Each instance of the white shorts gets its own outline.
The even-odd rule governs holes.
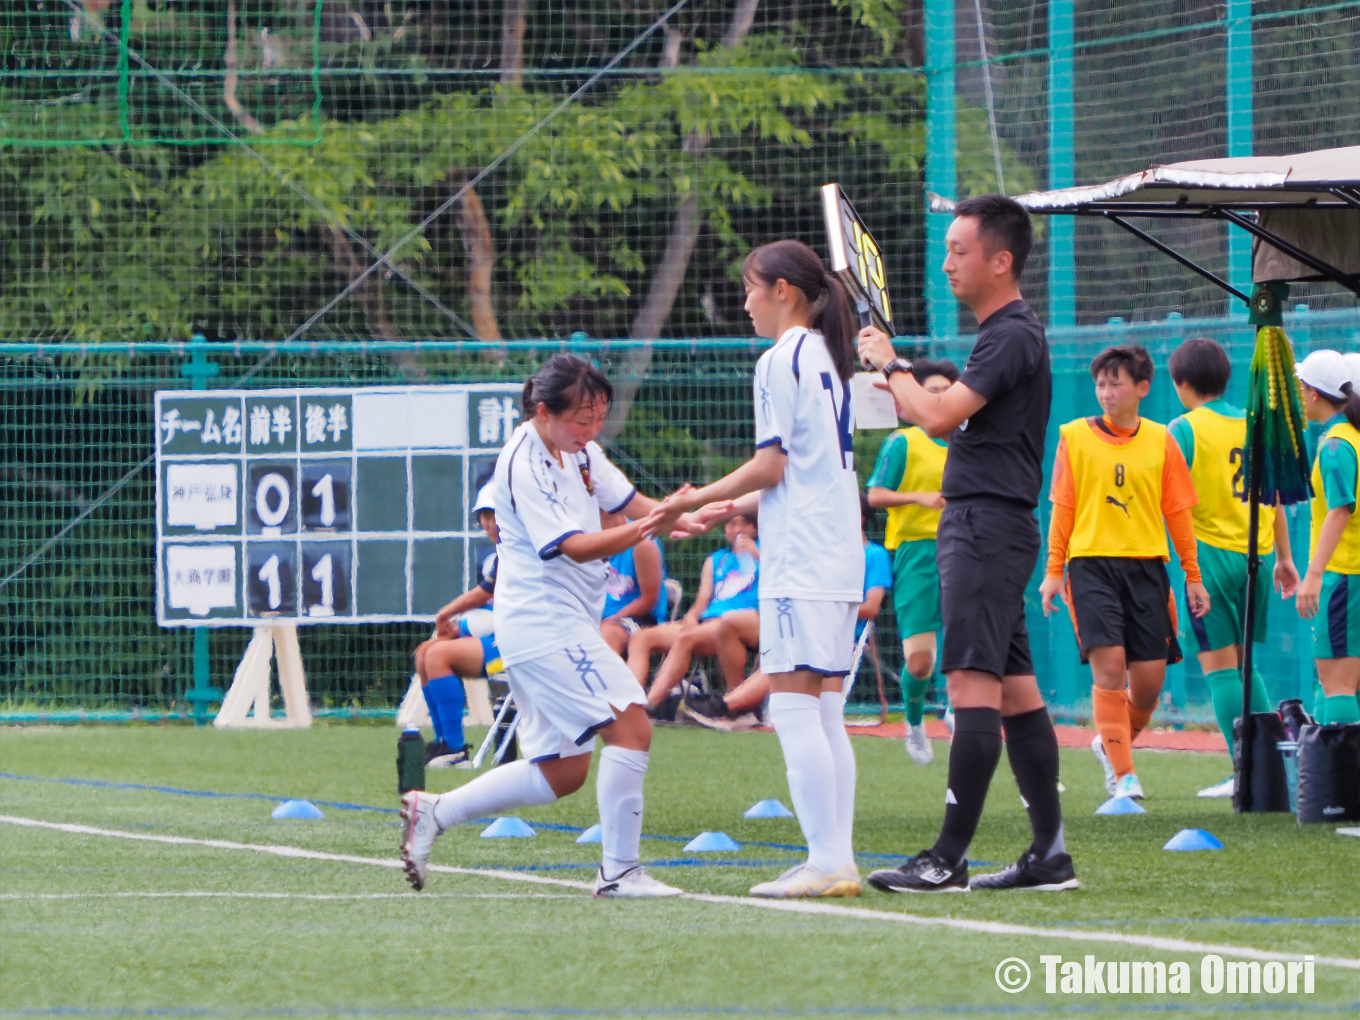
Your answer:
[[[506,667],[506,676],[520,719],[516,733],[522,756],[534,762],[591,753],[595,732],[615,719],[614,708],[622,710],[633,704],[646,705],[646,695],[622,659],[605,642],[597,631],[580,631],[568,647]]]
[[[766,674],[805,670],[831,677],[848,674],[853,659],[855,626],[859,603],[800,600],[789,598],[760,598],[760,627],[761,671]]]

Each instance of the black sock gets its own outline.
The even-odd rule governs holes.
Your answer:
[[[961,708],[955,710],[955,729],[949,757],[948,790],[943,826],[933,849],[943,859],[956,867],[963,862],[980,818],[989,786],[1001,754],[1001,717],[998,710],[987,708]]]
[[[1058,790],[1059,754],[1055,731],[1046,708],[1041,708],[1004,718],[1007,755],[1020,792],[1026,803],[1033,833],[1034,850],[1041,860],[1065,851],[1063,843],[1061,808]]]

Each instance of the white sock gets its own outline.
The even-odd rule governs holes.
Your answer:
[[[772,693],[769,704],[769,718],[780,740],[786,764],[791,796],[801,828],[809,847],[809,864],[825,873],[835,872],[841,865],[842,852],[837,834],[835,765],[830,746],[822,723],[819,699],[809,695],[790,693]]]
[[[852,746],[845,728],[843,711],[844,699],[840,692],[823,692],[819,697],[822,727],[826,734],[835,768],[836,824],[841,850],[843,865],[854,866],[853,833],[856,781],[856,763]]]
[[[480,816],[495,814],[517,807],[542,805],[552,803],[558,799],[538,766],[522,759],[498,767],[462,786],[439,796],[434,809],[435,820],[442,830]]]
[[[616,878],[637,865],[640,857],[640,841],[643,817],[643,786],[649,760],[649,753],[606,745],[601,752],[597,776],[597,798],[602,834],[602,871],[607,879]]]

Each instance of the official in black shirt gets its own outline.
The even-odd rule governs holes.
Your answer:
[[[1051,369],[1044,329],[1019,292],[1019,280],[1034,237],[1028,213],[1010,198],[990,194],[959,203],[946,238],[948,253],[943,267],[955,296],[971,307],[980,324],[976,343],[960,380],[943,393],[929,394],[912,377],[909,363],[895,356],[889,337],[871,326],[861,331],[859,353],[865,363],[882,370],[899,405],[931,436],[952,435],[941,491],[946,503],[936,536],[944,635],[941,659],[956,720],[943,827],[934,846],[896,868],[871,873],[869,883],[884,891],[951,891],[966,888],[1064,890],[1078,887],[1070,856],[1065,851],[1058,794],[1058,745],[1032,666],[1023,597],[1040,552],[1040,535],[1035,515],[1041,487],[1044,440],[1051,403]],[[1001,751],[1003,725],[1009,760],[1030,815],[1034,841],[1016,863],[996,874],[969,879],[966,858]]]

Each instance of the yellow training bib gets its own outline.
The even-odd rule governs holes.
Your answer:
[[[917,426],[897,430],[905,439],[907,446],[906,464],[902,479],[897,488],[899,492],[937,492],[941,490],[943,473],[948,448],[937,443]],[[936,538],[941,511],[914,504],[887,508],[887,522],[884,545],[889,551],[894,550],[904,542]]]
[[[1161,505],[1162,479],[1166,448],[1166,426],[1143,419],[1135,436],[1123,445],[1109,445],[1094,433],[1096,419],[1079,419],[1061,426],[1073,479],[1075,498],[1075,518],[1067,554],[1069,559],[1087,556],[1170,559]]]
[[[1228,417],[1201,405],[1183,416],[1194,432],[1193,462],[1190,471],[1199,501],[1192,509],[1196,538],[1207,545],[1244,554],[1248,552],[1248,505],[1243,498],[1246,492],[1244,451],[1246,430],[1245,419]],[[1260,512],[1258,542],[1258,551],[1262,556],[1273,551],[1274,508],[1262,506]]]
[[[1320,465],[1321,442],[1337,437],[1352,445],[1360,459],[1360,432],[1347,422],[1342,421],[1331,427],[1319,443],[1319,454],[1315,459],[1311,479],[1314,495],[1311,506],[1310,559],[1316,550],[1324,518],[1331,508],[1327,505]],[[1352,514],[1350,521],[1325,569],[1332,572],[1351,575],[1360,574],[1360,512]]]

